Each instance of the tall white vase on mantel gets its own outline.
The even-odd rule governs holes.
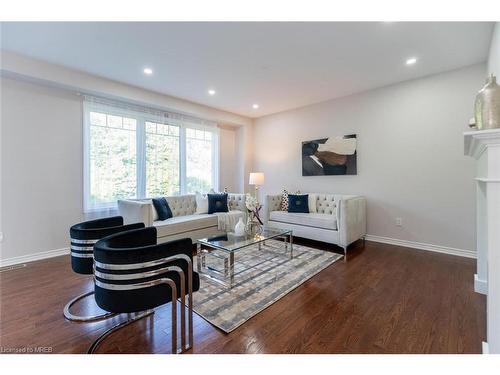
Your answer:
[[[500,87],[496,81],[496,77],[492,74],[486,81],[486,83],[482,89],[477,94],[475,102],[475,123],[478,130],[495,129],[500,128]]]

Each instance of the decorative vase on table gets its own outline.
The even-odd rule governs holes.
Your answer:
[[[259,234],[262,232],[262,227],[263,223],[259,216],[259,212],[262,207],[258,202],[257,198],[252,196],[252,195],[247,193],[245,203],[247,210],[247,220],[245,228],[246,233],[251,236]]]
[[[244,223],[242,218],[239,218],[239,220],[235,226],[235,228],[234,232],[236,236],[244,236],[245,234],[245,223]]]
[[[477,94],[475,102],[475,121],[477,129],[480,130],[500,128],[500,87],[496,82],[496,77],[492,74],[487,80],[485,85]]]
[[[245,230],[246,234],[252,236],[260,234],[262,231],[262,226],[256,219],[255,221],[255,216],[252,212],[248,215],[247,222],[245,228]]]

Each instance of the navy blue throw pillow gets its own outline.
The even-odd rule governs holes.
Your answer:
[[[288,212],[301,213],[309,213],[308,200],[308,194],[298,195],[293,195],[289,194],[288,197]]]
[[[217,212],[228,212],[228,205],[227,201],[228,195],[226,194],[207,194],[208,200],[208,214],[211,214]]]
[[[167,201],[164,197],[159,197],[161,198],[154,198],[153,197],[152,202],[157,212],[160,221],[161,220],[165,220],[173,217],[173,215]]]

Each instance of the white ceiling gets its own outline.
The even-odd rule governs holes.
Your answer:
[[[111,23],[14,23],[2,23],[2,48],[32,57],[166,94],[250,117],[257,117],[406,80],[486,61],[494,23],[458,22],[453,23],[383,22],[358,23],[354,22],[308,23]],[[419,62],[412,66],[405,66],[405,59],[416,56]],[[141,72],[145,66],[153,68],[154,74],[147,77]],[[217,91],[215,96],[208,95],[207,90],[212,88]],[[261,107],[255,110],[251,107],[257,102]]]

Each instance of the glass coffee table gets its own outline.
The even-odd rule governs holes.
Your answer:
[[[230,288],[234,287],[235,271],[235,254],[239,251],[253,245],[257,245],[257,251],[261,251],[265,241],[273,239],[283,239],[284,252],[276,252],[293,260],[293,241],[292,230],[287,230],[271,228],[263,228],[262,233],[253,235],[236,236],[231,231],[224,235],[218,235],[197,240],[197,271],[200,276],[204,277]],[[223,262],[223,268],[217,268],[207,264],[207,257],[214,257]],[[243,268],[239,273],[244,272],[251,268],[251,267]]]

